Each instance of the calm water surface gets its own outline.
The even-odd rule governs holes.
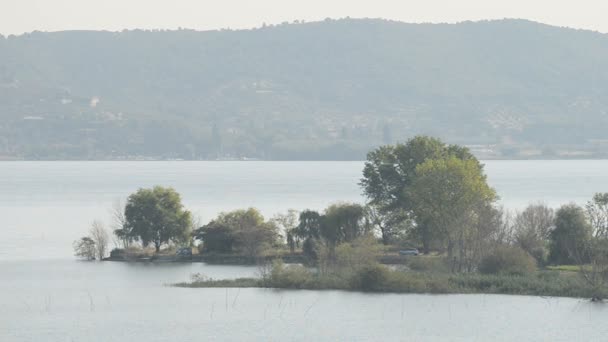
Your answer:
[[[262,289],[190,289],[164,287],[163,283],[185,280],[190,272],[202,272],[219,279],[255,274],[255,267],[222,267],[199,264],[175,265],[156,265],[113,263],[91,263],[68,261],[6,261],[1,263],[0,304],[0,341],[310,341],[606,341],[607,331],[608,307],[577,299],[490,295],[420,295],[368,294],[334,291],[286,291]]]
[[[256,268],[197,264],[160,264],[90,263],[74,261],[71,255],[71,241],[86,233],[92,219],[108,220],[111,204],[139,188],[159,184],[176,188],[182,194],[185,205],[205,222],[220,211],[250,206],[258,207],[267,216],[292,208],[321,209],[335,200],[363,202],[358,185],[362,162],[2,162],[0,166],[0,313],[0,341],[123,341],[127,339],[153,341],[247,340],[262,341],[294,340],[353,341],[385,340],[390,341],[558,341],[606,341],[608,309],[582,300],[510,296],[456,295],[452,296],[367,294],[326,291],[278,291],[255,289],[181,289],[163,286],[168,283],[188,280],[191,273],[202,273],[215,278],[230,278],[255,275]],[[485,163],[489,181],[498,192],[506,208],[518,209],[530,202],[543,201],[553,207],[568,202],[584,203],[595,192],[608,190],[608,161],[490,161]]]

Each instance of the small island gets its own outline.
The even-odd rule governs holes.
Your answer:
[[[114,211],[114,235],[117,246],[106,259],[108,235],[100,222],[93,223],[90,234],[73,243],[77,255],[84,258],[117,261],[172,261],[259,265],[259,277],[230,280],[213,279],[194,274],[192,282],[173,284],[180,287],[256,287],[290,289],[330,289],[377,292],[414,293],[489,293],[578,297],[601,301],[608,294],[608,193],[598,193],[584,207],[568,204],[554,210],[541,203],[531,204],[522,212],[511,213],[497,205],[498,196],[493,188],[488,185],[483,165],[465,147],[446,144],[435,138],[419,136],[400,144],[382,146],[368,153],[360,185],[368,200],[366,204],[337,202],[320,211],[306,209],[289,211],[266,220],[255,207],[222,213],[205,225],[200,224],[182,204],[180,195],[173,189],[157,186],[150,189],[141,189],[129,196],[125,206],[118,206]]]

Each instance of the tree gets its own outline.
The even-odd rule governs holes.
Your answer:
[[[369,203],[385,211],[400,208],[408,210],[410,207],[405,190],[410,186],[415,175],[415,169],[418,164],[423,163],[426,159],[443,157],[444,144],[440,140],[428,137],[415,137],[404,144],[388,145],[382,146],[368,153],[363,172],[363,178],[359,181],[365,194],[369,198]]]
[[[304,210],[299,217],[299,222],[296,232],[297,236],[305,240],[313,238],[319,238],[322,224],[322,217],[317,211],[309,210]]]
[[[596,193],[593,197],[593,199],[587,203],[585,207],[587,216],[593,230],[592,235],[596,238],[608,238],[608,193]]]
[[[503,245],[502,246],[498,246],[482,259],[478,270],[483,274],[495,274],[518,275],[526,275],[532,273],[536,270],[536,262],[532,256],[519,247]]]
[[[203,250],[207,252],[226,253],[232,252],[235,241],[234,235],[229,227],[215,220],[213,220],[208,224],[198,229],[194,233],[195,239],[202,240],[203,244],[202,243]]]
[[[95,255],[98,260],[102,260],[105,256],[107,251],[109,240],[109,236],[102,222],[97,220],[94,220],[89,231],[90,237],[94,241],[95,249]]]
[[[591,229],[591,238],[583,244],[581,250],[575,252],[574,254],[579,264],[580,272],[587,284],[591,287],[593,300],[603,300],[608,294],[608,193],[597,193],[593,197],[585,206]],[[582,258],[587,257],[588,263]]]
[[[509,245],[513,243],[515,234],[512,222],[513,218],[512,214],[501,206],[496,207],[490,207],[490,213],[481,217],[481,221],[486,221],[491,228],[491,236],[490,238],[493,244],[498,245]]]
[[[473,271],[477,267],[488,252],[501,246],[510,244],[512,240],[512,235],[511,228],[508,221],[508,217],[505,213],[502,207],[495,207],[491,201],[487,200],[478,205],[472,212],[471,223],[467,226],[461,227],[464,231],[460,245],[459,269],[469,272]]]
[[[181,197],[174,189],[156,186],[151,189],[140,189],[135,193],[129,196],[125,209],[125,229],[124,234],[129,237],[139,239],[144,247],[153,243],[157,252],[159,252],[162,245],[171,242],[181,242],[186,241],[189,237],[189,231],[191,227],[191,215],[189,211],[185,210],[181,202]]]
[[[514,219],[515,241],[516,244],[535,258],[540,263],[545,263],[547,254],[547,247],[551,231],[554,227],[555,215],[553,210],[545,205],[540,203],[530,205],[523,211],[517,214]]]
[[[463,160],[469,160],[482,172],[482,166],[472,154],[466,148],[455,145],[447,145],[438,139],[425,136],[418,136],[409,140],[404,144],[382,146],[368,153],[360,185],[371,206],[375,207],[382,213],[391,213],[393,219],[397,221],[405,221],[410,217],[414,204],[410,196],[411,192],[409,190],[417,176],[416,171],[417,166],[428,160],[437,159],[444,159],[451,156]],[[426,222],[419,218],[416,223],[416,233],[422,242],[425,254],[429,252],[432,237]]]
[[[263,222],[262,224],[250,227],[237,232],[236,240],[241,252],[250,257],[258,257],[266,250],[276,243],[278,234],[278,230],[276,226],[273,222]]]
[[[398,236],[403,234],[408,226],[402,219],[406,215],[396,214],[392,212],[384,212],[377,207],[372,205],[367,205],[365,208],[365,219],[367,220],[367,224],[371,226],[375,231],[379,231],[383,244],[387,245]]]
[[[95,246],[95,242],[89,237],[82,237],[81,239],[74,241],[73,245],[74,251],[76,256],[84,258],[88,260],[95,260],[96,250]]]
[[[298,211],[293,209],[289,209],[286,213],[282,214],[278,214],[273,217],[271,221],[278,227],[285,239],[292,253],[294,252],[296,247],[299,247],[300,241],[295,231],[298,225]]]
[[[295,230],[295,234],[298,238],[303,240],[303,253],[312,259],[316,259],[317,251],[321,243],[327,250],[328,260],[335,260],[335,247],[340,243],[353,241],[371,231],[371,225],[365,223],[365,208],[359,204],[351,203],[336,203],[327,207],[322,215],[316,211],[306,210],[301,213],[299,219],[299,225]]]
[[[335,245],[344,242],[350,242],[362,236],[368,232],[369,226],[364,224],[365,210],[363,206],[355,203],[336,203],[326,207],[324,214],[324,218],[322,222],[320,235],[330,244]]]
[[[133,237],[129,236],[128,231],[124,228],[126,227],[125,208],[122,204],[120,200],[116,200],[113,204],[110,210],[111,221],[110,226],[115,236],[114,243],[117,247],[120,246],[123,248],[128,248],[133,241]]]
[[[239,251],[251,257],[257,256],[265,249],[276,242],[278,231],[277,226],[270,222],[265,222],[264,218],[260,212],[254,208],[250,208],[245,210],[236,210],[226,213],[220,214],[217,220],[220,224],[227,226],[231,231],[235,240],[235,244]]]
[[[453,271],[460,271],[465,270],[465,263],[469,258],[471,253],[476,253],[471,243],[479,232],[475,228],[479,218],[481,210],[487,209],[497,198],[495,191],[487,185],[486,178],[476,160],[463,160],[453,156],[442,159],[430,159],[416,167],[416,175],[408,191],[408,196],[411,200],[416,221],[425,223],[430,234],[441,239],[446,247]]]
[[[570,204],[560,207],[555,216],[555,227],[550,234],[550,242],[549,261],[555,264],[574,264],[587,262],[588,258],[583,252],[585,249],[585,244],[590,240],[591,234],[591,227],[582,208],[574,204]]]
[[[580,249],[574,253],[578,261],[580,272],[587,284],[591,287],[592,293],[592,299],[595,301],[604,299],[608,294],[608,238],[602,236],[600,237],[594,237],[583,243]]]
[[[250,257],[256,257],[266,249],[277,242],[278,232],[278,226],[272,221],[266,222],[260,212],[254,208],[244,209],[224,213],[220,213],[217,218],[207,225],[198,229],[195,233],[196,238],[202,240],[205,251],[226,252],[232,252],[236,250]]]

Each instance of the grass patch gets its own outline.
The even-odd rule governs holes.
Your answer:
[[[553,266],[547,266],[546,269],[549,270],[553,271],[570,272],[579,272],[580,270],[580,266],[576,265],[557,265]],[[582,267],[587,270],[590,270],[590,265],[586,265]]]
[[[408,258],[406,264],[411,270],[416,271],[424,272],[441,273],[449,273],[449,266],[447,261],[445,257],[441,256],[434,255],[425,255],[423,256],[417,256]]]
[[[190,288],[231,288],[235,287],[248,288],[256,288],[263,287],[261,283],[260,279],[254,278],[237,278],[239,279],[224,280],[220,280],[208,279],[197,281],[176,283],[171,285],[177,287]]]
[[[456,274],[419,271],[410,271],[392,270],[382,265],[368,265],[359,269],[344,272],[340,271],[327,274],[319,274],[300,266],[286,266],[282,264],[276,264],[269,273],[261,278],[243,278],[231,280],[196,279],[192,282],[175,284],[173,286],[197,288],[230,287],[247,287],[322,290],[326,289],[371,292],[448,294],[466,293],[471,294],[501,294],[591,298],[592,290],[577,276],[550,271],[542,271],[527,275],[507,275],[503,274],[489,275],[475,273],[465,274]]]

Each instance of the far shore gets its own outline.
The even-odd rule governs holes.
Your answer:
[[[202,263],[222,265],[258,265],[267,263],[276,260],[280,260],[286,264],[306,264],[309,260],[301,253],[292,253],[276,255],[270,255],[258,257],[254,257],[236,254],[215,254],[211,253],[205,254],[194,254],[190,257],[179,257],[173,254],[135,255],[131,255],[111,256],[103,259],[103,261],[122,262],[149,262],[166,263],[170,262],[187,263]],[[378,262],[385,265],[403,265],[407,263],[407,257],[393,254],[384,254],[378,258]]]

